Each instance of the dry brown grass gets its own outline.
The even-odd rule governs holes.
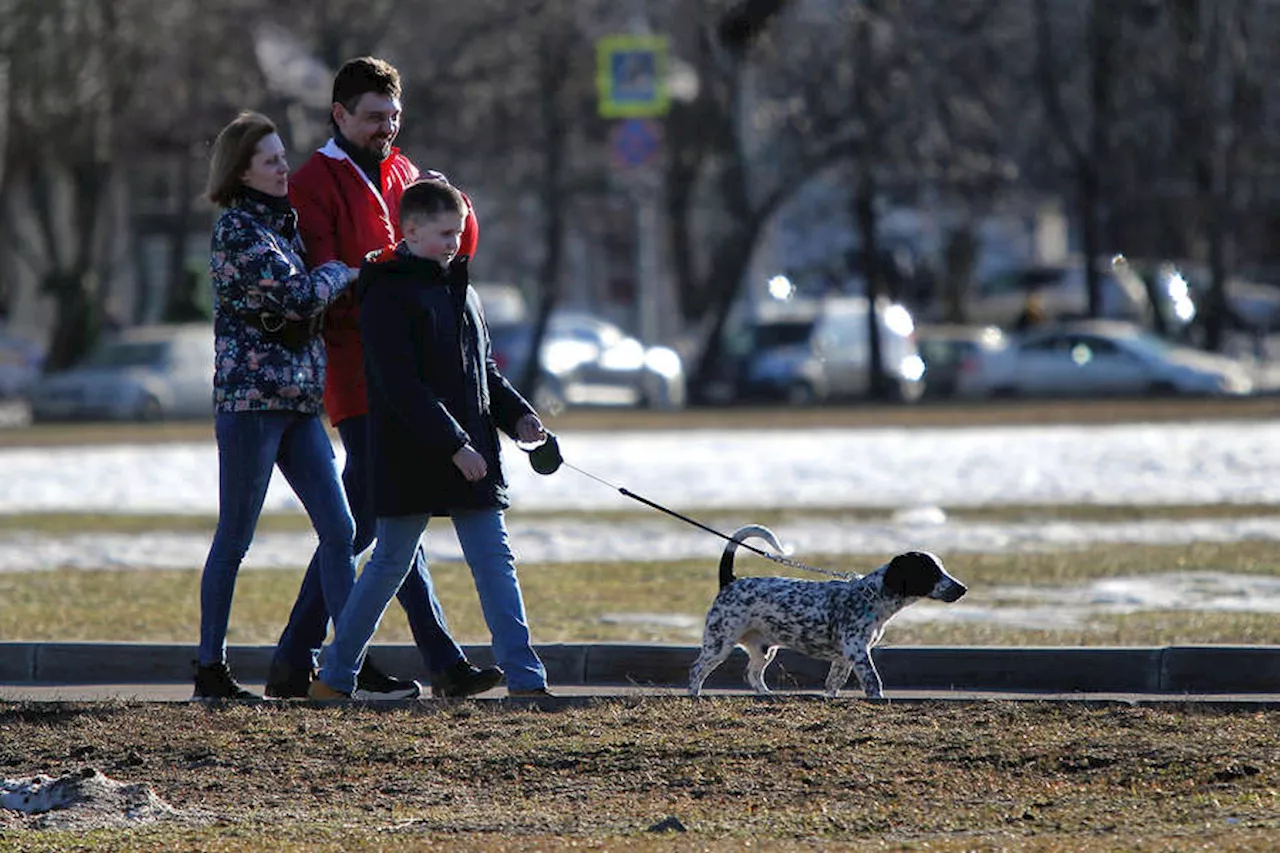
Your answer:
[[[104,849],[133,851],[174,849],[407,850],[427,847],[493,851],[568,848],[636,850],[735,849],[983,850],[1269,850],[1280,842],[1280,745],[1275,712],[1188,707],[1150,708],[1009,702],[893,704],[792,698],[617,699],[543,710],[500,702],[427,703],[416,709],[321,708],[310,706],[206,708],[194,705],[0,706],[0,767],[6,777],[66,772],[91,764],[116,779],[149,783],[180,815],[170,822],[132,832],[107,830],[90,837],[27,833],[32,819],[10,820],[0,848],[13,850]],[[673,816],[689,831],[675,837],[647,830]]]

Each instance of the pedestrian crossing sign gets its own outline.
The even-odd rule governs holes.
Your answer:
[[[665,115],[669,105],[667,82],[667,60],[669,41],[666,36],[610,35],[597,40],[597,77],[600,115],[605,118],[651,118]]]

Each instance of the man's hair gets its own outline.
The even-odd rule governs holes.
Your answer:
[[[247,111],[240,113],[235,119],[220,131],[212,147],[209,176],[206,191],[207,199],[221,207],[229,207],[243,186],[242,176],[248,170],[257,147],[262,139],[278,131],[275,124],[268,118],[259,113]]]
[[[458,189],[446,181],[435,179],[423,179],[414,182],[405,189],[400,202],[400,221],[403,223],[414,217],[428,217],[443,213],[456,213],[465,217],[469,212],[468,204]]]
[[[399,71],[387,61],[368,56],[363,56],[348,60],[341,67],[333,80],[332,103],[341,103],[348,112],[353,113],[360,98],[367,93],[373,93],[398,99],[401,95],[401,81]]]

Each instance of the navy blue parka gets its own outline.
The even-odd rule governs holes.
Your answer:
[[[501,467],[498,429],[515,438],[518,419],[535,411],[500,373],[492,356],[489,335],[478,295],[468,284],[468,258],[458,257],[445,270],[435,261],[411,255],[402,244],[369,256],[355,285],[369,401],[370,476],[375,513],[379,518],[418,514],[446,515],[456,509],[507,508],[507,484]],[[467,443],[485,458],[489,474],[479,482],[468,483],[451,459]]]

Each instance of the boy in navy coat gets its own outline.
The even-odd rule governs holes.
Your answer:
[[[545,670],[532,645],[503,512],[509,504],[501,463],[498,429],[521,442],[535,443],[547,437],[539,417],[496,368],[478,295],[468,284],[467,256],[457,256],[469,207],[457,189],[446,182],[428,179],[409,185],[400,201],[401,243],[368,256],[356,284],[369,402],[368,422],[377,545],[335,624],[335,634],[309,695],[320,700],[350,696],[368,645],[387,606],[410,569],[417,544],[432,516],[450,516],[472,574],[491,635],[495,659],[505,672],[510,695],[547,695]],[[423,565],[424,580],[430,586],[431,578]]]

